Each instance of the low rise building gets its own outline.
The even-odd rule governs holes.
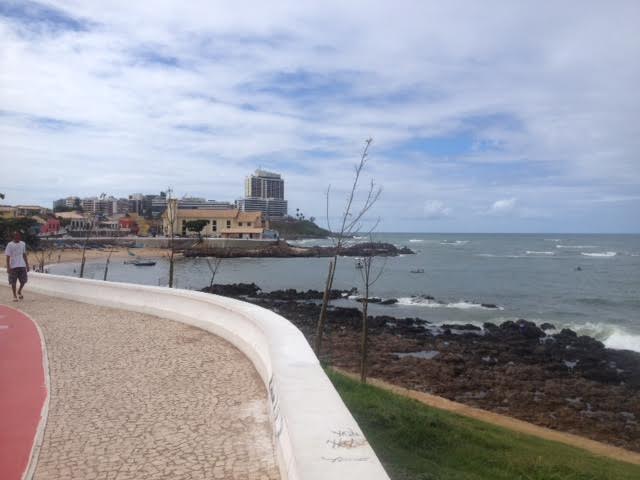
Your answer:
[[[12,206],[6,205],[0,205],[0,218],[8,219],[17,217],[16,216],[16,208]]]
[[[268,198],[247,197],[236,201],[236,207],[244,212],[262,212],[266,218],[276,217],[277,218],[287,216],[288,204],[287,200]]]
[[[47,216],[51,211],[47,208],[34,205],[17,205],[15,208],[15,216],[18,217]]]
[[[50,217],[46,220],[45,224],[41,226],[40,233],[44,235],[57,235],[61,233],[62,226],[60,220],[54,217]]]
[[[199,234],[208,237],[261,239],[264,231],[264,227],[261,212],[243,212],[237,209],[216,210],[184,209],[176,208],[175,212],[174,225],[174,234],[186,236]],[[166,236],[171,235],[171,223],[170,218],[172,209],[168,208],[163,217],[163,231]],[[200,220],[206,223],[200,232],[189,230],[188,223]]]

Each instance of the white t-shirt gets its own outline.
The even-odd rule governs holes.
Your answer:
[[[17,242],[17,243],[12,240],[7,245],[5,251],[6,256],[10,257],[10,268],[27,267],[23,257],[26,251],[26,246],[24,241]]]

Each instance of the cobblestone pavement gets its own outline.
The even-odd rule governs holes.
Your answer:
[[[79,303],[31,293],[25,287],[25,300],[12,304],[9,288],[0,288],[0,302],[24,311],[40,325],[47,345],[51,380],[51,398],[43,445],[34,476],[35,480],[62,479],[103,480],[148,479],[226,479],[263,480],[279,478],[275,457],[267,406],[267,392],[252,364],[240,351],[219,337],[183,324],[137,313]]]

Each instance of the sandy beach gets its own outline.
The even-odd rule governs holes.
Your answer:
[[[87,261],[106,260],[111,253],[111,259],[120,259],[130,257],[129,251],[137,256],[156,259],[164,257],[168,254],[168,250],[160,248],[138,248],[130,249],[123,247],[115,247],[112,249],[87,249],[85,255]],[[51,264],[80,262],[82,257],[82,249],[74,249],[67,248],[63,249],[55,249],[44,252],[44,261],[45,267]],[[30,266],[38,266],[42,258],[42,252],[30,251],[28,254]]]

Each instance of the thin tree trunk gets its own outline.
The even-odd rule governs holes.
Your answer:
[[[169,268],[169,288],[173,288],[174,272],[174,254],[173,241],[172,243],[169,262],[170,263]]]
[[[367,357],[368,349],[367,351],[368,343],[367,345],[368,337],[368,310],[369,292],[369,288],[367,284],[365,287],[365,294],[363,303],[362,318],[362,329],[361,348],[361,352],[360,379],[362,383],[366,383],[367,373]]]
[[[86,247],[87,243],[86,239],[83,245],[80,270],[79,277],[79,278],[83,278],[85,265],[86,259]]]
[[[110,250],[108,257],[107,256],[105,267],[103,279],[105,281],[107,281],[108,272],[110,260],[110,258],[113,252],[113,248],[112,250]]]
[[[315,342],[314,343],[314,351],[319,358],[322,344],[322,339],[329,300],[330,292],[333,282],[337,257],[334,257],[333,261],[330,261],[328,274],[325,288],[323,296],[323,300],[319,319],[317,325]]]

